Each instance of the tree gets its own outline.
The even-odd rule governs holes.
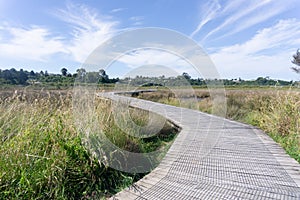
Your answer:
[[[25,85],[27,80],[28,80],[28,76],[24,71],[23,69],[20,69],[19,73],[19,77],[18,80],[19,84]]]
[[[97,72],[89,72],[86,74],[85,81],[85,82],[92,83],[97,83],[98,79],[98,75],[99,76]]]
[[[62,68],[61,71],[62,75],[65,76],[67,75],[68,70],[66,68]]]
[[[189,81],[191,78],[191,77],[187,72],[183,72],[182,75],[185,79]]]
[[[30,78],[34,78],[36,75],[34,71],[32,69],[29,74]]]
[[[77,74],[77,76],[82,77],[86,75],[86,70],[84,68],[80,68],[76,70]]]
[[[77,69],[75,74],[72,74],[74,75],[72,76],[77,78],[77,82],[78,81],[84,82],[85,76],[86,78],[86,73],[87,73],[85,69],[84,68],[81,68]]]
[[[255,82],[259,85],[266,85],[267,83],[267,79],[262,77],[258,77]]]
[[[293,60],[291,62],[296,65],[297,65],[296,67],[292,67],[292,70],[297,73],[300,73],[300,67],[297,67],[300,66],[300,53],[299,48],[296,53],[296,54],[293,55]]]
[[[108,83],[109,81],[109,77],[106,73],[104,69],[100,69],[99,72],[100,79],[99,82],[104,83]]]

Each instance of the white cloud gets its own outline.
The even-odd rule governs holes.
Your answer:
[[[233,12],[230,16],[226,17],[226,19],[223,23],[219,25],[208,33],[206,35],[203,39],[203,41],[212,35],[220,31],[237,22],[238,20],[239,22],[243,21],[242,18],[244,18],[258,10],[272,2],[272,0],[257,0],[255,1],[244,1],[244,4],[238,9]]]
[[[74,30],[72,34],[73,38],[72,38],[70,43],[67,47],[68,51],[70,51],[75,60],[76,61],[82,63],[95,48],[114,35],[116,31],[116,26],[119,22],[111,20],[109,17],[99,16],[96,12],[85,6],[81,5],[67,4],[67,9],[63,10],[61,9],[55,14],[59,17],[64,21],[69,23],[73,28]]]
[[[235,26],[232,30],[215,39],[218,39],[226,37],[242,31],[253,26],[263,22],[285,11],[289,8],[290,4],[286,4],[286,3],[281,1],[277,1],[272,4],[266,7],[261,8],[259,12],[254,12],[252,13],[247,17],[237,22]]]
[[[139,21],[135,22],[131,25],[135,26],[138,26],[143,25],[143,22]]]
[[[229,13],[236,11],[241,8],[241,6],[245,4],[245,0],[244,1],[242,0],[229,0],[231,1],[227,1],[223,9],[220,14],[222,16],[223,16]]]
[[[8,27],[6,26],[1,28],[0,36],[1,38],[1,34],[5,35],[5,36],[9,35],[9,40],[5,42],[1,42],[0,47],[0,56],[10,57],[16,59],[23,59],[39,61],[46,61],[49,56],[56,53],[68,53],[68,51],[64,48],[64,44],[61,42],[61,38],[52,36],[51,32],[48,29],[36,26],[32,26],[28,28]]]
[[[123,64],[130,68],[128,74],[135,73],[139,72],[140,74],[147,75],[147,74],[152,75],[154,74],[158,76],[162,75],[169,76],[175,76],[180,75],[184,72],[188,73],[193,77],[202,77],[209,78],[214,77],[212,78],[218,77],[214,71],[214,69],[209,69],[213,66],[209,59],[206,55],[198,55],[197,58],[189,57],[187,61],[183,58],[174,54],[170,53],[166,51],[153,49],[148,49],[146,50],[138,50],[134,52],[129,53],[122,56],[117,59],[117,62]],[[193,62],[198,64],[197,66],[193,66],[188,62]],[[150,70],[153,69],[153,71]]]
[[[12,26],[6,22],[1,24],[0,29],[0,39],[3,38],[0,44],[0,55],[7,58],[37,61],[47,62],[52,55],[60,53],[70,56],[75,62],[83,63],[90,53],[99,45],[111,37],[116,31],[115,27],[119,23],[106,16],[100,16],[93,10],[83,5],[77,4],[67,4],[65,9],[58,9],[55,13],[60,19],[66,22],[72,27],[71,38],[65,38],[54,36],[49,28],[32,25],[28,27]]]
[[[171,53],[165,51],[157,50],[137,50],[139,51],[132,52],[124,55],[118,59],[118,62],[125,64],[133,70],[138,67],[142,66],[157,65],[168,67],[177,72],[177,75],[184,73],[182,72],[187,72],[191,74],[192,75],[199,76],[190,64],[181,58]],[[171,74],[166,73],[163,69],[167,69],[162,67],[162,74],[160,75],[165,75],[167,76]],[[172,74],[173,77],[175,75],[173,74]]]
[[[289,69],[292,65],[290,61],[290,56],[296,51],[288,51],[286,52],[278,53],[271,56],[247,56],[243,55],[223,54],[214,54],[211,56],[218,70],[222,77],[227,78],[234,78],[241,77],[245,79],[254,79],[260,76],[269,76],[276,79],[297,80],[296,75]]]
[[[293,19],[288,19],[286,20],[280,20],[278,23],[271,27],[262,29],[263,30],[258,31],[256,35],[252,38],[244,43],[222,48],[221,52],[237,53],[241,53],[247,55],[254,54],[258,53],[263,50],[270,50],[279,47],[281,52],[285,47],[293,45],[296,46],[300,44],[295,43],[295,39],[300,38],[300,21]]]
[[[187,64],[186,62],[177,56],[173,54],[164,51],[156,50],[141,50],[137,51],[126,54],[118,59],[118,61],[128,65],[128,66],[133,68],[138,66],[145,65],[149,65],[156,64],[170,66],[186,66]]]
[[[44,62],[49,61],[51,56],[57,54],[61,54],[70,56],[79,63],[83,63],[90,53],[99,45],[119,31],[118,27],[118,22],[110,16],[99,15],[96,11],[81,4],[67,4],[65,9],[56,10],[55,15],[65,22],[71,27],[71,37],[67,38],[63,38],[53,34],[50,28],[32,25],[27,27],[15,26],[5,23],[0,23],[0,55],[5,58],[40,61]],[[291,56],[300,45],[300,22],[295,19],[282,20],[272,27],[262,29],[255,34],[252,38],[247,41],[242,43],[219,48],[211,56],[222,74],[226,77],[251,76],[255,77],[259,74],[264,74],[274,76],[277,74],[288,74]],[[197,27],[191,35],[192,37],[203,30],[203,26],[209,26],[214,25],[206,37],[223,35],[221,37],[235,34],[280,14],[288,9],[295,0],[290,0],[289,4],[282,1],[268,0],[256,0],[252,1],[232,0],[227,0],[222,7],[218,0],[213,0],[203,6],[201,11],[202,17]],[[194,76],[199,76],[189,64],[175,55],[161,51],[137,51],[122,57],[118,61],[127,65],[133,69],[138,66],[156,64],[171,67],[176,70],[180,74],[185,71]],[[145,17],[139,16],[133,16],[128,19],[135,25],[140,25]],[[117,8],[110,11],[110,13],[115,13],[123,10],[126,8]],[[216,19],[216,23],[209,23]]]
[[[134,22],[133,23],[132,25],[134,26],[138,26],[143,24],[143,22],[141,22],[145,19],[144,18],[143,16],[133,16],[129,18],[129,20]]]
[[[212,1],[207,1],[207,3],[201,6],[200,12],[201,14],[201,18],[200,22],[195,30],[194,30],[190,36],[192,37],[196,35],[201,30],[203,26],[207,24],[207,23],[216,19],[231,17],[231,21],[235,20],[234,18],[238,19],[239,16],[233,17],[232,15],[234,14],[241,15],[248,14],[243,12],[237,13],[237,11],[241,11],[244,8],[251,7],[252,5],[249,6],[249,2],[250,4],[253,1],[243,0],[229,0],[222,5],[218,0],[210,0]],[[225,28],[225,25],[229,24],[230,21],[226,21],[222,24],[218,25],[219,26],[224,26]]]
[[[128,18],[133,21],[139,21],[144,19],[144,17],[142,16],[135,16]]]
[[[111,13],[115,13],[120,12],[124,10],[126,10],[126,8],[115,8],[117,9],[113,9],[109,12]]]
[[[283,1],[271,0],[255,0],[251,1],[245,0],[229,0],[220,2],[217,0],[211,0],[206,3],[202,5],[200,10],[201,16],[200,21],[197,27],[190,35],[192,37],[194,36],[202,30],[203,26],[208,25],[209,30],[207,33],[203,32],[204,36],[201,41],[202,44],[209,38],[214,40],[226,37],[235,34],[259,24],[272,18],[273,17],[277,16],[290,8],[296,4],[296,0],[290,0],[288,3]],[[212,22],[209,25],[208,22]]]
[[[202,8],[200,12],[203,13],[200,22],[195,30],[191,33],[190,37],[192,37],[196,35],[201,29],[201,28],[215,17],[218,11],[221,7],[217,0],[210,2],[210,1],[205,4]]]
[[[287,73],[291,64],[290,60],[291,56],[300,44],[300,23],[297,19],[280,20],[278,23],[271,27],[263,29],[257,32],[257,34],[249,40],[241,44],[238,44],[221,48],[215,53],[211,54],[212,59],[223,76],[228,77],[235,77],[239,76],[244,77],[246,76],[250,77],[257,76],[257,74],[264,74],[275,78],[284,74],[287,76],[294,77],[292,73]]]
[[[200,22],[197,27],[192,33],[190,36],[192,37],[196,35],[202,28],[205,25],[209,22],[213,20],[218,18],[222,18],[230,13],[235,12],[238,10],[240,10],[243,4],[245,5],[245,1],[241,0],[231,0],[224,3],[224,6],[221,5],[218,0],[214,0],[210,1],[207,1],[207,3],[201,6],[200,12],[201,14],[201,18]]]

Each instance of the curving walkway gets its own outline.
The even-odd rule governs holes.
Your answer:
[[[288,156],[281,147],[262,131],[249,125],[243,124],[196,111],[123,96],[116,95],[113,93],[105,93],[100,95],[118,101],[130,101],[131,106],[155,112],[166,117],[182,128],[176,139],[163,160],[156,169],[133,185],[117,194],[110,199],[155,199],[159,200],[164,199],[296,199],[300,199],[300,165],[293,159]]]

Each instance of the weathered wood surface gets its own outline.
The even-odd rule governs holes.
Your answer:
[[[117,101],[130,101],[131,106],[151,111],[164,116],[168,119],[183,128],[159,166],[146,176],[135,184],[115,195],[111,199],[191,199],[300,199],[300,165],[293,159],[288,156],[281,147],[262,131],[254,127],[214,116],[193,110],[176,107],[124,96],[115,95],[114,93],[99,94]]]

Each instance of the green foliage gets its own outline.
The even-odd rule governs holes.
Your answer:
[[[237,87],[241,87],[274,86],[290,86],[297,85],[297,82],[280,80],[273,80],[268,77],[259,77],[255,80],[244,80],[240,78],[236,79],[210,79],[196,78],[192,78],[188,73],[184,72],[182,75],[175,77],[167,77],[163,76],[157,77],[147,77],[137,76],[133,78],[128,77],[121,80],[120,79],[120,83],[127,84],[134,86],[159,86],[174,87],[178,86],[182,87],[187,86],[195,86],[202,87],[206,88],[207,85],[214,86],[229,87],[227,86]]]
[[[112,108],[113,106],[111,101],[103,100],[99,99],[97,103],[97,108],[95,112],[100,116],[99,119],[100,124],[103,124],[105,134],[114,144],[120,148],[131,152],[142,153],[148,153],[159,149],[171,143],[177,134],[178,130],[173,124],[167,121],[163,124],[163,128],[157,133],[154,136],[142,139],[142,138],[132,136],[126,133],[131,133],[131,134],[135,133],[138,134],[141,130],[141,128],[146,126],[149,121],[149,112],[144,110],[136,109],[131,108],[129,114],[122,114],[125,119],[123,120],[126,124],[126,130],[120,128],[119,125],[116,125],[115,122]],[[154,121],[156,122],[165,121],[162,117],[158,115],[154,115],[153,118],[158,119]],[[126,120],[129,118],[133,121],[135,125],[131,127]],[[155,124],[155,122],[152,126],[160,126],[160,124]],[[148,128],[154,128],[150,127]]]
[[[21,85],[25,85],[27,80],[28,80],[29,74],[29,72],[25,71],[22,69],[19,71],[17,71],[17,70],[13,68],[9,70],[0,70],[0,78],[2,83],[6,84]]]
[[[260,128],[270,135],[271,137],[283,147],[290,156],[294,158],[300,163],[300,128],[300,99],[299,92],[295,90],[255,90],[251,91],[242,90],[238,91],[229,91],[227,94],[227,111],[226,116],[229,118],[251,124]]]
[[[297,52],[293,55],[293,58],[292,63],[296,65],[298,67],[292,67],[292,70],[297,73],[300,73],[300,66],[299,68],[300,64],[300,52],[298,48]]]
[[[38,72],[22,70],[18,71],[13,68],[9,70],[0,70],[0,84],[19,85],[39,85],[43,87],[58,89],[65,88],[73,86],[75,79],[77,83],[86,84],[113,84],[117,82],[134,86],[142,86],[146,87],[153,86],[168,87],[197,86],[206,88],[207,85],[218,86],[229,86],[233,87],[240,86],[248,87],[263,86],[290,86],[299,84],[293,81],[273,80],[268,77],[259,77],[255,80],[242,80],[241,78],[235,79],[214,79],[192,78],[188,73],[184,72],[180,75],[176,77],[166,77],[163,75],[159,77],[147,77],[137,76],[133,78],[127,77],[121,80],[118,78],[112,78],[111,80],[105,70],[101,69],[98,71],[87,71],[83,68],[77,69],[75,74],[69,74],[67,68],[61,68],[61,74],[50,74],[46,71],[42,71]]]
[[[242,100],[238,100],[234,103],[232,102],[228,104],[228,109],[230,110],[235,106],[239,107],[233,112],[229,112],[228,116],[241,121],[257,126],[263,130],[267,133],[277,142],[283,147],[290,156],[294,158],[300,163],[300,142],[299,138],[300,134],[300,118],[299,105],[300,100],[298,92],[292,92],[280,91],[278,92],[271,92],[263,94],[258,93],[249,95],[250,94],[239,94]],[[235,112],[235,115],[231,114]]]
[[[140,178],[145,174],[130,174],[121,172],[105,166],[90,154],[82,143],[81,137],[74,126],[70,94],[62,92],[37,92],[33,91],[21,92],[7,91],[7,93],[3,92],[0,96],[0,195],[0,199],[99,199],[104,198],[121,190]],[[139,148],[144,146],[137,142],[127,138],[127,146],[123,146],[128,149]],[[119,138],[115,136],[116,143],[122,143],[125,136]],[[111,135],[118,135],[115,129],[108,129]],[[154,142],[152,146],[161,147]],[[102,108],[106,108],[104,104]]]
[[[63,76],[67,76],[67,74],[68,70],[65,68],[63,68],[62,67],[61,72]]]
[[[227,102],[227,106],[226,117],[235,120],[251,124],[260,128],[270,135],[271,137],[283,147],[290,156],[294,158],[300,163],[300,98],[299,91],[294,89],[286,90],[287,89],[275,90],[272,88],[266,88],[262,89],[260,88],[246,89],[238,88],[234,90],[227,90],[226,94]],[[166,90],[142,94],[138,97],[172,105],[188,107],[200,109],[201,111],[211,113],[213,104],[212,105],[213,100],[209,95],[205,94],[206,90],[202,89],[200,90],[195,90],[195,92],[198,97],[202,97],[195,106],[188,106],[184,103],[179,103],[179,97],[175,98],[168,98],[172,93]],[[177,99],[178,103],[174,103]]]
[[[0,70],[0,84],[17,85],[35,85],[43,87],[58,89],[70,87],[74,85],[75,78],[78,78],[75,80],[87,83],[103,84],[106,83],[115,83],[120,80],[117,78],[110,79],[106,73],[103,69],[98,72],[86,72],[85,69],[78,69],[75,74],[70,74],[66,68],[61,68],[61,74],[49,74],[47,71],[43,72],[44,71],[37,72],[31,71],[29,72],[25,70],[20,69],[20,72],[13,68],[8,70]]]

